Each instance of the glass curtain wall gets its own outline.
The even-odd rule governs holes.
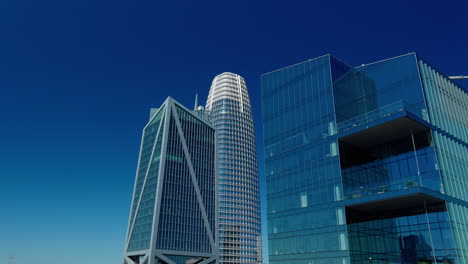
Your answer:
[[[261,79],[262,91],[262,106],[264,130],[265,162],[265,170],[267,185],[269,255],[271,264],[289,263],[302,264],[342,264],[349,263],[349,255],[343,206],[333,203],[342,199],[342,191],[335,115],[332,86],[332,81],[350,68],[335,60],[331,62],[331,56],[325,56],[263,75]],[[330,70],[332,62],[335,67]]]
[[[468,200],[468,94],[467,90],[458,85],[449,79],[435,68],[422,59],[418,58],[419,67],[429,110],[430,121],[434,126],[432,132],[437,150],[439,164],[443,175],[444,190],[447,195],[460,199],[461,201],[453,202],[447,202],[453,232],[456,242],[457,253],[461,263],[468,263],[468,211],[467,204],[460,202]]]

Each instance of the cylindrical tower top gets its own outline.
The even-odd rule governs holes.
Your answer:
[[[246,85],[244,78],[237,74],[229,72],[225,72],[218,75],[213,79],[209,93],[206,105],[207,110],[212,110],[213,102],[224,99],[229,99],[239,102],[240,112],[248,111],[249,113],[251,109],[249,97]]]

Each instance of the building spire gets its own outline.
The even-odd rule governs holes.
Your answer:
[[[198,93],[196,93],[195,97],[194,110],[197,110],[198,106]]]

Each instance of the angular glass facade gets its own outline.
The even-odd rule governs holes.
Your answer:
[[[216,263],[218,258],[217,211],[217,192],[215,134],[214,128],[205,120],[198,118],[199,114],[188,110],[169,97],[160,108],[152,110],[150,121],[144,129],[131,209],[124,260],[125,264],[165,264]]]
[[[334,78],[330,70],[330,56],[325,56],[262,76],[262,110],[263,114],[265,169],[267,184],[267,202],[269,249],[270,264],[291,263],[342,264],[349,259],[344,208],[342,204],[335,203],[342,200],[342,189],[332,84]]]
[[[211,115],[217,132],[218,148],[219,204],[220,222],[219,226],[220,246],[220,262],[240,264],[247,263],[261,263],[261,229],[258,173],[255,136],[251,106],[245,81],[242,77],[236,74],[226,72],[215,77],[210,89],[206,105],[206,109]]]
[[[468,213],[467,204],[468,164],[467,160],[468,94],[465,90],[451,81],[415,54],[410,54],[358,67],[351,67],[329,55],[324,56],[262,75],[262,101],[265,155],[265,170],[267,181],[269,252],[271,264],[288,263],[304,264],[335,263],[343,264],[398,263],[468,263],[467,238]]]

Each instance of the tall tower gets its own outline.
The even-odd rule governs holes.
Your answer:
[[[251,106],[245,80],[237,74],[227,72],[216,76],[212,82],[206,105],[206,110],[211,112],[218,139],[219,210],[220,214],[220,263],[258,263],[261,258],[258,241],[261,237],[260,203],[259,196],[259,183],[255,136]]]
[[[215,166],[216,162],[215,131],[211,125],[200,118],[198,114],[187,109],[169,97],[160,108],[151,110],[150,120],[143,130],[141,147],[134,190],[124,255],[124,264],[215,264],[218,258],[217,211],[217,180]]]

